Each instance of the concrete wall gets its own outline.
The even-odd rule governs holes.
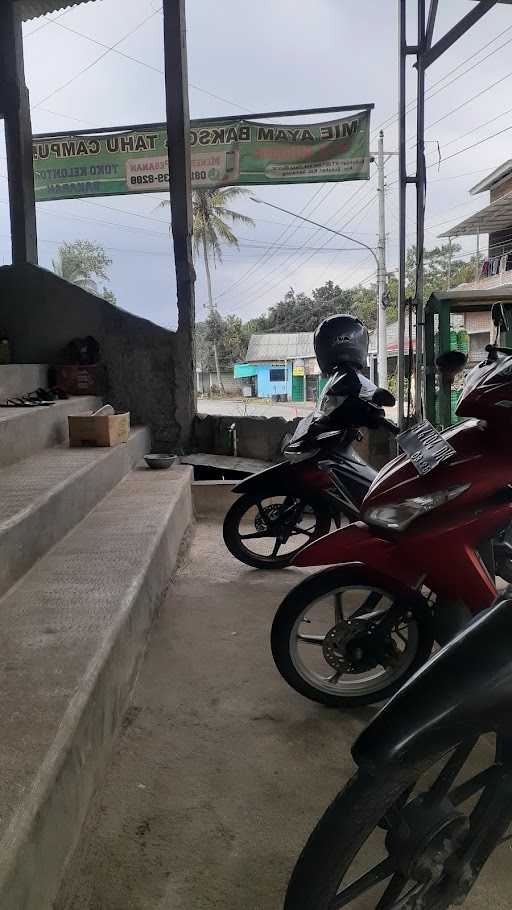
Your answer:
[[[11,361],[19,363],[54,363],[59,351],[73,338],[91,335],[99,341],[107,370],[106,399],[117,409],[131,411],[133,424],[146,424],[151,428],[154,450],[169,451],[188,445],[194,412],[194,385],[191,319],[181,313],[179,332],[172,332],[131,314],[59,278],[49,271],[28,265],[0,267],[0,324],[9,337]]]
[[[229,430],[234,422],[237,429],[237,454],[243,458],[252,458],[264,461],[278,461],[281,457],[281,449],[285,436],[293,434],[300,418],[288,421],[280,417],[241,417],[210,415],[196,415],[193,426],[192,445],[194,451],[222,455],[232,455],[232,437]],[[396,445],[392,436],[382,430],[364,431],[363,440],[355,446],[361,456],[376,469],[380,469],[396,455]]]

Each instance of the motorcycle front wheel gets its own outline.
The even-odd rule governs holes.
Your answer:
[[[274,618],[271,635],[272,654],[278,670],[291,687],[303,696],[327,706],[343,708],[374,703],[390,698],[430,656],[434,641],[431,611],[425,599],[416,591],[405,592],[391,578],[384,581],[362,565],[347,565],[317,573],[303,581],[290,592],[281,604]]]
[[[374,769],[359,771],[326,811],[311,835],[295,867],[287,891],[284,910],[406,910],[440,910],[463,903],[495,848],[504,840],[512,815],[510,770],[502,766],[499,743],[494,753],[489,735],[482,738],[456,744],[446,755],[433,754]],[[470,904],[473,909],[491,901],[483,881]],[[508,881],[508,857],[505,851],[499,880]],[[500,903],[493,894],[492,903],[497,910],[511,906],[507,894]],[[486,886],[495,892],[495,879],[489,867]]]
[[[331,518],[322,502],[289,495],[268,495],[244,494],[237,499],[226,514],[223,525],[223,537],[228,550],[240,561],[252,567],[262,569],[277,569],[286,567],[297,553],[307,544],[330,532]]]

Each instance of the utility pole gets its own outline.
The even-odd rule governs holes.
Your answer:
[[[385,187],[384,164],[384,135],[382,129],[379,134],[377,163],[378,167],[378,197],[379,219],[378,262],[378,377],[379,387],[388,388],[387,361],[387,342],[385,298],[386,290],[386,245],[385,222]]]

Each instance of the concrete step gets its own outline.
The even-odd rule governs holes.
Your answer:
[[[47,388],[48,378],[48,369],[47,365],[41,364],[9,364],[5,365],[0,365],[0,402],[10,397],[16,397],[27,394],[41,387]]]
[[[146,428],[137,428],[131,431],[129,443],[111,448],[96,448],[72,449],[62,446],[44,450],[26,459],[0,469],[0,597],[43,555],[77,524],[135,465],[150,449],[150,435]]]
[[[95,409],[101,405],[101,400],[93,396],[81,396],[62,401],[58,401],[51,405],[32,408],[0,408],[0,467],[23,459],[45,448],[68,442],[68,430],[67,415]]]
[[[159,607],[175,567],[180,546],[191,521],[191,468],[180,466],[158,473],[140,468],[129,473],[105,499],[0,600],[0,629],[2,710],[0,717],[0,903],[1,910],[49,910],[69,859],[77,843],[90,798],[102,776],[119,723],[123,716],[155,612]]]

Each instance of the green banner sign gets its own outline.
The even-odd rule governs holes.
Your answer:
[[[243,120],[212,124],[191,122],[191,171],[193,188],[206,188],[225,185],[265,185],[360,180],[369,178],[369,133],[370,111],[365,111],[352,116],[322,123],[296,125],[266,124]],[[166,128],[163,124],[154,130],[82,136],[38,137],[33,144],[36,201],[167,191],[169,183]]]

